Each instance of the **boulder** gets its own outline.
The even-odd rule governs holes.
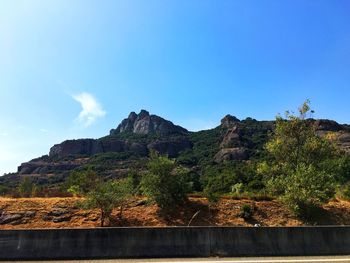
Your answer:
[[[7,214],[5,214],[3,213],[0,218],[0,224],[18,224],[23,219],[24,215],[23,213]]]
[[[71,220],[71,216],[69,215],[65,216],[63,216],[54,218],[51,220],[55,223],[64,222],[70,221]]]
[[[246,149],[242,147],[236,147],[234,148],[226,148],[219,150],[219,151],[215,156],[214,158],[215,162],[220,163],[225,161],[234,160],[244,160],[248,158],[248,155]]]
[[[26,211],[24,214],[25,217],[31,218],[35,217],[36,213],[36,211]]]
[[[65,209],[57,209],[50,211],[47,215],[49,216],[58,217],[68,213],[69,211]]]
[[[72,217],[69,210],[67,209],[58,207],[48,213],[42,218],[46,221],[51,221],[57,223],[61,222],[70,221]]]

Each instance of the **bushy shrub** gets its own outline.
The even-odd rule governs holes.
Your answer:
[[[239,183],[239,179],[237,178],[233,164],[225,164],[221,165],[209,166],[204,170],[204,175],[202,179],[204,187],[204,192],[208,194],[210,193],[220,195],[230,193],[232,185]]]
[[[5,195],[9,192],[9,188],[7,186],[1,185],[0,186],[0,196],[4,196]]]
[[[211,190],[207,188],[207,189],[204,190],[204,195],[207,199],[209,203],[209,206],[213,206],[214,205],[220,200],[221,196],[222,195],[218,193],[213,191],[209,191]]]
[[[65,186],[68,192],[73,194],[74,195],[85,195],[89,192],[93,190],[96,186],[100,184],[102,180],[97,174],[95,171],[90,168],[89,168],[85,170],[76,170],[72,171],[65,184]]]
[[[186,177],[187,171],[180,167],[176,166],[175,162],[164,156],[159,156],[155,153],[151,153],[151,158],[148,164],[148,171],[143,177],[141,181],[141,188],[143,193],[151,200],[157,203],[160,208],[165,210],[174,209],[174,206],[181,203],[186,199],[186,195],[189,190],[189,186],[187,182]]]
[[[231,193],[236,194],[238,195],[243,193],[244,191],[244,187],[242,183],[238,183],[234,184],[231,188]]]
[[[186,176],[186,180],[188,183],[189,187],[189,191],[192,192],[199,192],[203,191],[203,187],[200,178],[200,174],[196,172],[192,171],[189,171]]]
[[[239,214],[240,217],[246,220],[251,219],[253,215],[253,209],[250,205],[246,204],[245,204],[241,206]]]
[[[132,192],[136,195],[141,194],[141,176],[136,170],[132,169],[128,174],[128,177],[131,183],[132,188]]]
[[[341,185],[345,184],[349,182],[350,182],[350,154],[346,154],[341,152],[340,153],[338,158],[329,160],[325,165],[329,169],[334,172],[336,181]]]
[[[315,207],[319,206],[334,196],[335,192],[334,182],[333,177],[324,171],[318,171],[315,167],[311,166],[300,165],[295,172],[286,177],[277,179],[284,189],[282,199],[291,209],[297,216],[307,218],[311,217],[310,211]]]
[[[337,194],[340,198],[347,200],[350,200],[350,182],[349,182],[345,184],[340,186]]]
[[[237,197],[242,194],[248,192],[248,193],[261,191],[265,187],[262,175],[257,173],[256,168],[256,164],[253,162],[227,162],[227,163],[212,165],[214,166],[208,166],[204,171],[204,175],[202,179],[202,183],[204,187],[205,192],[211,192],[216,193],[220,195],[225,194],[233,195]]]
[[[111,213],[115,207],[120,207],[120,212],[119,217],[122,218],[123,207],[125,203],[132,193],[132,186],[131,182],[129,178],[125,178],[120,180],[101,182],[92,190],[85,194],[86,199],[80,202],[80,206],[87,209],[91,209],[96,208],[100,209],[101,215],[101,228],[105,225],[106,220],[110,221]]]
[[[36,192],[36,186],[29,177],[25,176],[21,181],[18,187],[18,191],[21,197],[31,197],[35,196]]]

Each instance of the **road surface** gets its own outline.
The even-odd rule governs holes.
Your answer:
[[[297,257],[255,257],[233,258],[194,258],[172,259],[126,259],[104,260],[81,260],[43,261],[39,261],[42,263],[50,262],[65,263],[123,263],[148,263],[152,262],[159,263],[187,263],[234,263],[273,263],[307,263],[346,262],[350,262],[350,255],[348,256],[337,256]],[[10,263],[21,262],[19,263],[25,262],[29,263],[34,261],[4,261]]]

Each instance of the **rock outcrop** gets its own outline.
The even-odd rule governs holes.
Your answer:
[[[337,141],[339,146],[348,153],[350,153],[350,132],[342,131],[337,134]]]
[[[43,162],[29,161],[31,162],[22,163],[18,168],[18,173],[21,174],[49,174],[53,172],[57,172],[61,171],[61,172],[73,170],[73,169],[78,167],[82,164],[77,162],[69,161],[62,161],[58,163],[50,162]]]
[[[237,147],[233,148],[226,148],[220,149],[218,153],[215,155],[214,160],[218,163],[231,160],[246,160],[248,157],[247,150],[243,147]]]
[[[234,116],[233,116],[229,114],[225,116],[221,121],[221,127],[224,128],[229,128],[240,122],[240,120]]]
[[[177,156],[180,152],[191,148],[192,144],[187,136],[179,136],[181,137],[160,138],[142,142],[135,142],[128,140],[116,140],[113,138],[105,138],[102,140],[85,139],[79,140],[70,140],[53,146],[50,151],[49,156],[53,158],[62,158],[72,156],[88,157],[99,153],[116,152],[130,152],[134,155],[142,157],[147,156],[150,150],[156,150],[159,154],[166,155],[172,158]],[[21,165],[21,170],[33,171],[37,168],[38,162],[34,163],[25,163]]]
[[[106,140],[84,139],[77,140],[69,140],[65,141],[60,144],[55,145],[50,149],[49,156],[52,157],[56,157],[61,158],[67,156],[75,155],[80,156],[90,156],[98,153],[109,152],[120,152],[128,150],[127,143],[121,140],[112,140],[104,139]]]
[[[315,128],[319,131],[335,132],[339,131],[344,130],[344,127],[340,124],[335,121],[331,120],[324,119],[320,119],[318,120],[311,120],[314,121]]]
[[[214,157],[214,161],[218,163],[231,160],[245,160],[250,158],[251,147],[260,136],[264,137],[263,142],[266,142],[268,133],[274,129],[274,121],[258,121],[251,118],[242,121],[231,115],[226,115],[221,121],[220,127],[223,133],[219,150]],[[339,147],[346,152],[350,153],[350,130],[347,125],[342,125],[332,120],[322,119],[317,120],[313,119],[309,119],[309,120],[315,128],[318,135],[322,137],[330,135]]]
[[[110,132],[110,135],[114,135],[126,132],[138,134],[150,134],[154,133],[163,135],[174,134],[179,134],[184,135],[189,134],[187,130],[179,126],[175,125],[171,122],[160,117],[156,115],[150,115],[148,111],[144,110],[140,110],[142,111],[138,114],[134,113],[136,112],[131,112],[128,117],[121,122],[116,129],[112,129]]]
[[[18,211],[20,212],[15,212],[9,213],[1,212],[0,217],[0,225],[8,224],[13,225],[24,224],[30,222],[31,219],[36,215],[36,211]]]
[[[131,152],[134,154],[141,156],[147,156],[150,150],[154,149],[161,154],[165,154],[171,157],[176,157],[180,151],[181,151],[191,148],[191,144],[188,138],[188,131],[180,126],[175,125],[171,122],[156,115],[150,115],[148,111],[143,110],[138,114],[131,112],[128,117],[121,122],[116,129],[110,130],[110,135],[101,139],[90,139],[68,140],[60,144],[54,145],[50,150],[49,156],[61,158],[74,155],[79,156],[91,156],[99,153],[114,152]],[[127,133],[139,135],[156,135],[155,139],[146,139],[141,142],[137,142],[130,139],[119,138],[115,137],[123,133],[127,134]]]
[[[321,119],[319,120],[313,120],[315,125],[316,131],[319,136],[324,136],[331,135],[337,145],[343,150],[348,153],[350,153],[350,130],[347,125],[342,125],[332,120]]]
[[[102,149],[100,144],[96,143],[96,140],[92,139],[80,139],[78,140],[67,140],[59,144],[54,145],[50,150],[49,154],[50,158],[54,156],[61,157],[72,155],[90,155],[98,152],[102,152]]]
[[[67,140],[59,144],[54,145],[50,150],[48,155],[23,163],[19,166],[17,175],[21,176],[30,175],[34,175],[38,176],[40,182],[48,181],[42,176],[58,173],[63,174],[62,178],[72,170],[87,163],[91,157],[97,154],[108,153],[127,153],[133,156],[143,157],[147,157],[150,151],[155,150],[160,154],[169,156],[171,158],[177,157],[180,152],[192,148],[192,144],[189,138],[189,132],[185,129],[179,126],[174,125],[173,123],[155,115],[150,115],[147,111],[143,110],[138,114],[131,112],[128,117],[119,124],[117,129],[111,131],[111,135],[98,139],[89,139]]]
[[[220,144],[220,149],[214,157],[214,161],[218,163],[226,161],[235,160],[244,160],[248,158],[247,149],[243,146],[242,141],[242,132],[240,126],[240,120],[232,115],[226,115],[221,121],[221,125],[220,125],[224,132],[223,138]]]

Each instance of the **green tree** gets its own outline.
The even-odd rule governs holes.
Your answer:
[[[155,153],[151,153],[151,158],[148,164],[148,171],[143,177],[141,183],[141,188],[144,194],[151,200],[157,203],[160,208],[167,210],[182,202],[186,199],[186,195],[188,191],[189,186],[186,180],[187,170],[183,168],[176,165],[174,161],[164,156],[159,156]]]
[[[299,115],[294,115],[289,112],[286,112],[286,120],[279,115],[276,119],[276,127],[273,135],[270,141],[267,143],[266,148],[270,155],[275,161],[275,162],[289,170],[296,171],[300,164],[312,165],[316,167],[322,166],[326,161],[335,157],[336,155],[336,147],[324,138],[317,135],[316,128],[313,124],[312,120],[306,119],[311,111],[308,100],[299,109]]]
[[[225,164],[223,165],[209,166],[205,169],[203,179],[203,184],[205,185],[204,189],[204,193],[207,198],[213,200],[218,199],[223,194],[230,192],[233,185],[240,182],[240,181],[236,174],[235,166],[231,164]]]
[[[328,140],[317,135],[313,121],[307,118],[312,111],[310,109],[310,102],[306,101],[299,109],[299,115],[294,115],[289,112],[286,113],[286,119],[279,116],[276,119],[276,128],[271,138],[266,145],[269,161],[264,162],[259,165],[258,171],[265,176],[268,189],[273,193],[280,196],[295,213],[300,216],[308,216],[309,208],[317,206],[329,200],[334,195],[335,185],[333,166],[329,164],[329,160],[334,160],[337,156],[337,151],[335,146]]]
[[[132,185],[133,190],[132,188],[134,194],[136,195],[140,194],[141,190],[140,189],[141,180],[141,176],[135,169],[131,169],[128,174],[128,177]]]
[[[97,174],[93,169],[89,167],[85,170],[75,170],[71,173],[66,182],[66,189],[71,193],[75,195],[80,195],[84,196],[85,195],[91,191],[101,183],[101,178],[99,178]]]
[[[69,188],[68,191],[74,194],[79,195],[84,197],[84,200],[78,202],[78,205],[85,209],[92,209],[96,208],[100,210],[101,214],[101,227],[105,226],[105,222],[106,220],[110,221],[112,210],[117,207],[120,207],[119,217],[122,218],[122,214],[125,203],[133,193],[133,182],[131,177],[119,180],[112,180],[104,182],[101,177],[98,176],[95,171],[90,168],[86,170],[73,172],[69,178],[67,184]]]
[[[217,164],[214,166],[207,166],[205,170],[203,175],[202,180],[204,186],[204,193],[207,198],[212,200],[219,199],[220,195],[232,193],[231,194],[239,195],[248,192],[259,192],[265,187],[262,180],[262,176],[256,172],[256,163],[250,162],[229,162],[221,164]],[[239,185],[239,192],[238,190]]]
[[[26,176],[21,181],[18,187],[19,195],[20,193],[21,197],[29,197],[34,196],[36,191],[36,187],[35,185],[30,178]]]
[[[89,191],[85,194],[85,200],[81,202],[81,207],[88,209],[92,209],[96,208],[100,210],[101,216],[101,227],[105,226],[105,222],[107,219],[109,223],[110,221],[112,212],[115,207],[120,207],[119,217],[122,218],[123,207],[128,199],[131,195],[132,191],[132,181],[128,178],[115,181],[99,182],[93,190]]]
[[[0,196],[4,196],[8,193],[9,189],[8,187],[4,185],[0,185]]]

